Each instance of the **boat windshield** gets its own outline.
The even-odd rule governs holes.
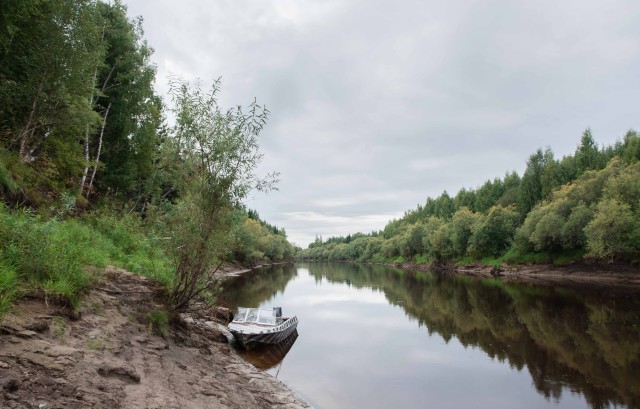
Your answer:
[[[276,318],[275,314],[273,310],[260,309],[252,308],[238,308],[238,311],[234,319],[237,322],[256,323],[270,325],[276,325]]]
[[[276,323],[276,318],[274,314],[273,310],[260,310],[260,314],[259,316],[258,323],[262,324],[275,325]]]

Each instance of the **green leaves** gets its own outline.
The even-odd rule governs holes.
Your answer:
[[[163,216],[172,230],[169,252],[176,258],[177,271],[170,302],[175,311],[185,309],[194,297],[202,293],[212,283],[208,273],[211,268],[224,260],[233,247],[234,238],[231,233],[233,222],[233,210],[253,189],[267,191],[275,187],[277,175],[273,174],[263,178],[256,177],[255,171],[262,158],[257,139],[267,120],[268,111],[253,101],[246,110],[241,107],[224,109],[218,105],[217,95],[220,89],[220,80],[215,80],[209,90],[203,90],[199,83],[190,84],[178,77],[171,77],[170,82],[170,93],[173,103],[172,112],[175,117],[175,124],[166,140],[161,164],[170,185],[169,190],[179,193],[177,199]],[[261,243],[262,253],[271,258],[282,258],[278,246],[271,246],[272,243]]]
[[[612,260],[621,256],[628,256],[636,254],[640,251],[640,225],[638,222],[638,215],[634,215],[629,205],[616,199],[608,198],[600,202],[597,207],[597,211],[593,220],[586,226],[585,231],[588,238],[588,247],[591,255],[599,258]]]

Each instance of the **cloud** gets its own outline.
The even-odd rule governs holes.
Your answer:
[[[318,234],[327,235],[382,229],[387,220],[446,190],[453,195],[462,187],[475,187],[510,170],[522,171],[527,157],[539,147],[550,146],[559,157],[573,151],[584,128],[590,127],[599,143],[611,143],[638,124],[637,97],[640,87],[640,5],[636,0],[583,0],[522,2],[465,0],[456,2],[407,0],[400,4],[384,0],[313,0],[217,1],[128,0],[130,15],[143,15],[146,37],[156,51],[152,59],[158,66],[158,92],[167,92],[166,76],[170,71],[189,79],[202,78],[205,82],[223,76],[222,103],[226,105],[247,104],[255,98],[273,112],[260,140],[265,156],[258,173],[276,170],[282,174],[278,192],[254,196],[248,203],[266,219],[286,229],[291,239],[304,246]]]

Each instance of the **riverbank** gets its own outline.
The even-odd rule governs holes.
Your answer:
[[[557,285],[573,287],[595,287],[625,289],[640,291],[640,266],[617,263],[600,263],[576,262],[564,265],[544,264],[511,265],[503,264],[498,267],[485,265],[480,263],[470,264],[456,264],[452,263],[442,264],[392,263],[374,263],[366,262],[362,264],[379,265],[400,268],[410,271],[427,271],[447,274],[499,279],[508,282],[518,282],[542,285]],[[357,264],[359,262],[349,261],[331,261],[339,263]],[[305,262],[316,262],[312,260],[299,260]]]
[[[180,319],[177,325],[168,326],[157,312],[161,310],[162,288],[156,282],[120,269],[107,267],[99,280],[82,299],[80,308],[74,312],[69,309],[41,299],[26,299],[19,302],[0,324],[0,408],[167,408],[172,409],[221,408],[305,408],[310,407],[278,380],[246,363],[216,330],[228,318],[209,315],[204,319]]]
[[[505,264],[498,267],[487,266],[480,264],[461,265],[451,264],[440,265],[426,264],[395,264],[395,266],[410,270],[431,271],[436,271],[445,273],[488,278],[496,278],[508,282],[519,282],[543,285],[558,285],[576,287],[596,287],[640,290],[640,267],[622,264],[614,264],[578,262],[566,265],[542,264],[518,265],[514,266]]]

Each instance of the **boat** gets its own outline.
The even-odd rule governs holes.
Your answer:
[[[296,330],[298,320],[296,316],[287,318],[282,316],[282,307],[276,307],[272,309],[249,308],[240,307],[234,317],[233,321],[228,325],[228,329],[234,336],[237,342],[246,349],[250,349],[261,344],[278,344],[284,340]]]

